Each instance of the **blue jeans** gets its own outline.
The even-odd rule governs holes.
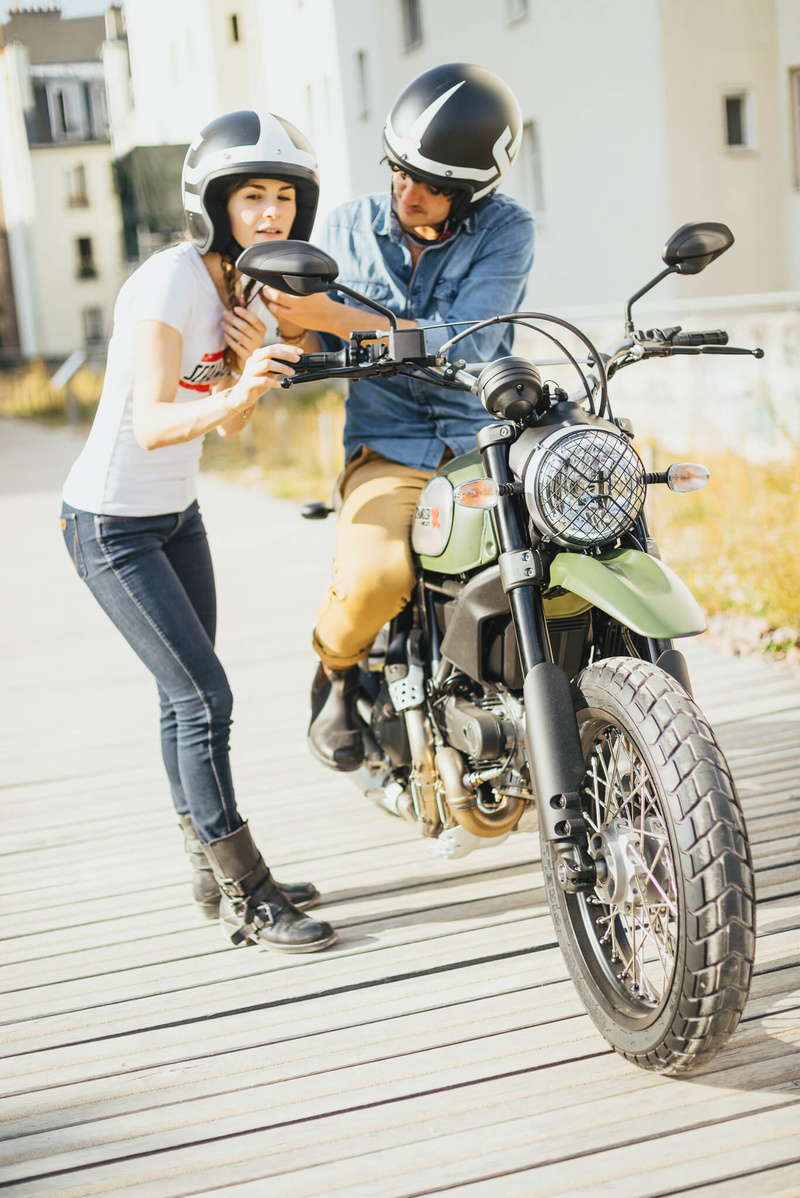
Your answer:
[[[184,512],[148,517],[124,517],[93,514],[62,505],[62,526],[65,543],[78,573],[114,624],[156,679],[161,707],[162,753],[176,811],[180,814],[190,813],[201,841],[207,843],[235,831],[243,822],[236,808],[229,759],[232,695],[225,672],[214,651],[216,624],[216,593],[209,545],[198,505],[195,501]]]

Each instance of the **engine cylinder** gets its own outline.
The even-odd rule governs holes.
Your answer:
[[[494,713],[466,700],[451,697],[445,703],[444,710],[447,739],[459,752],[464,752],[474,761],[486,761],[498,759],[506,750],[506,734],[501,722]]]

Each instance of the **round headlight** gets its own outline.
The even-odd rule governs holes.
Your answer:
[[[542,441],[526,467],[524,480],[526,499],[533,519],[542,532],[560,545],[586,547],[611,542],[633,526],[645,500],[645,472],[641,461],[626,437],[605,429],[587,425],[571,425],[557,430]]]

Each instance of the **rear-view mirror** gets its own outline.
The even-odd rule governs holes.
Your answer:
[[[728,249],[735,241],[730,229],[724,224],[716,222],[697,222],[683,225],[670,237],[663,250],[662,257],[665,263],[679,274],[688,275],[697,274]]]
[[[334,259],[323,251],[303,241],[287,241],[260,243],[250,246],[239,255],[235,265],[241,273],[279,291],[297,295],[308,295],[327,291],[338,275],[338,266]]]

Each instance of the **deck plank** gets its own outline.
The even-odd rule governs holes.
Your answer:
[[[203,477],[201,497],[214,550],[220,595],[220,650],[236,694],[233,759],[240,803],[278,876],[311,878],[326,892],[325,912],[340,929],[340,945],[319,956],[300,958],[226,947],[215,927],[197,923],[188,897],[188,874],[159,759],[156,700],[150,680],[71,574],[58,531],[58,484],[79,444],[71,434],[0,420],[0,506],[8,536],[8,611],[0,633],[10,706],[0,726],[5,831],[0,859],[0,1185],[19,1196],[170,1198],[191,1194],[285,1198],[399,1198],[453,1192],[461,1198],[559,1195],[652,1198],[691,1191],[701,1196],[796,1195],[800,1189],[800,685],[796,670],[721,655],[702,639],[685,643],[697,700],[717,731],[740,791],[753,845],[759,920],[756,972],[748,1008],[727,1050],[690,1080],[665,1079],[636,1069],[609,1050],[583,1011],[557,949],[542,890],[537,837],[521,836],[455,863],[432,859],[412,829],[370,806],[345,779],[329,775],[305,751],[306,694],[314,663],[307,636],[331,558],[333,527],[302,523],[295,509],[265,495]]]

